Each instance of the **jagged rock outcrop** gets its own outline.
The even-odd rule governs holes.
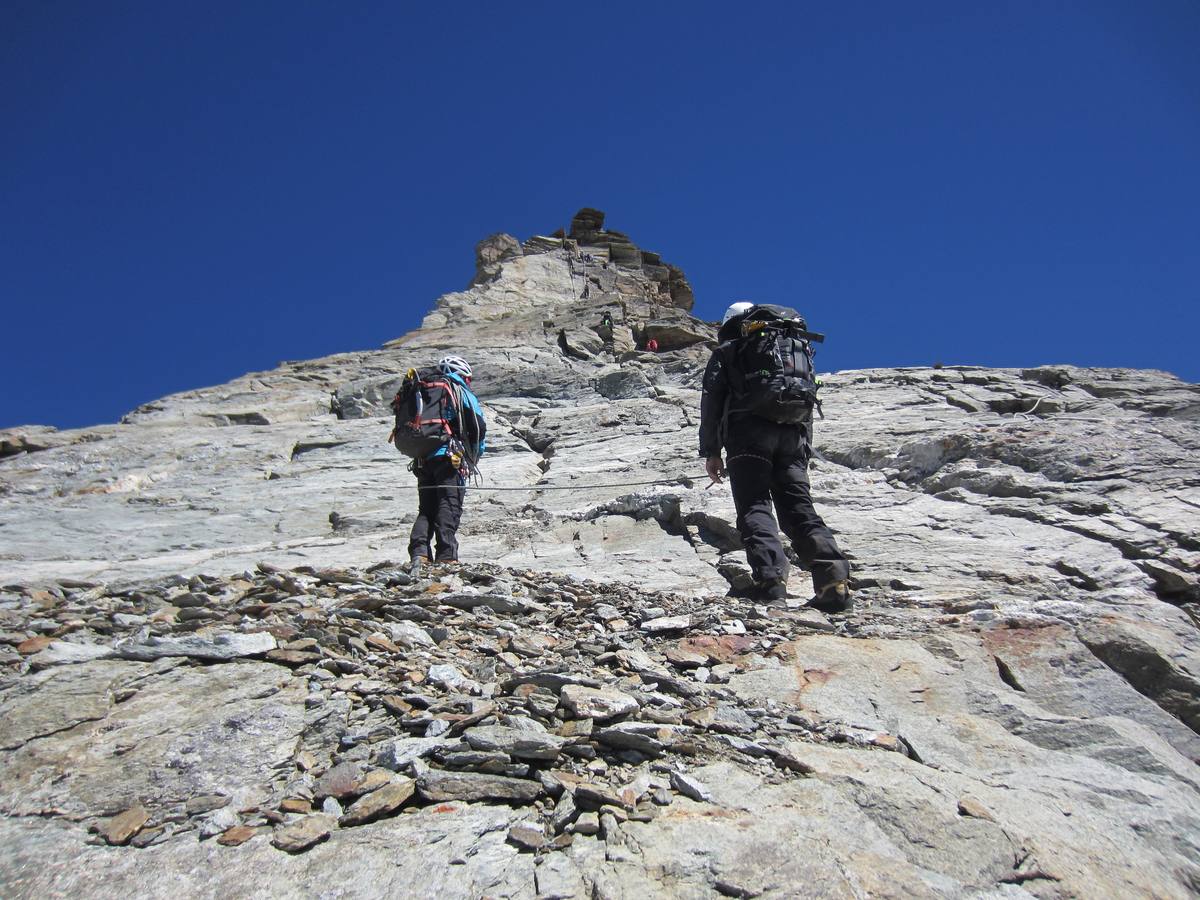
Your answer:
[[[838,619],[802,609],[807,576],[793,572],[789,609],[767,610],[722,597],[746,576],[727,488],[707,488],[695,453],[699,378],[715,329],[691,316],[687,279],[583,209],[564,236],[481,241],[472,287],[440,298],[420,328],[375,350],[300,362],[144,405],[119,424],[65,432],[28,428],[0,435],[0,716],[0,892],[6,896],[227,894],[474,897],[819,896],[1190,896],[1200,889],[1200,389],[1163,373],[1074,367],[885,369],[828,374],[812,479],[818,505],[854,560],[858,611]],[[387,402],[403,372],[451,351],[469,355],[491,425],[481,488],[470,494],[461,536],[464,564],[412,579],[397,567],[416,502],[413,479],[388,443]]]
[[[484,283],[496,277],[500,272],[504,261],[522,255],[524,251],[520,242],[513,236],[503,233],[498,233],[485,238],[476,245],[476,271],[472,284]]]

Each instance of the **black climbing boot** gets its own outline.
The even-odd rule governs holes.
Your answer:
[[[830,583],[823,588],[808,602],[808,606],[823,612],[836,614],[850,612],[853,608],[853,599],[850,592],[848,581],[841,580]]]
[[[774,606],[782,606],[786,604],[786,581],[782,579],[774,579],[762,582],[755,581],[746,586],[728,591],[726,597],[747,600],[756,604],[764,604]]]

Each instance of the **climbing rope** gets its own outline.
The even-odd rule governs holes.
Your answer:
[[[678,485],[688,488],[694,487],[696,480],[707,477],[706,473],[698,476],[681,475],[674,478],[597,484],[502,486],[438,485],[414,486],[419,490],[456,490],[465,488],[474,491],[486,491],[490,492],[513,491],[589,490],[596,489],[658,485]]]

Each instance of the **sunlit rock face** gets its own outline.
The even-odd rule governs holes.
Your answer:
[[[839,618],[805,610],[808,575],[793,570],[788,609],[762,609],[723,595],[747,576],[727,485],[708,487],[696,454],[700,377],[716,328],[691,316],[693,290],[681,271],[584,208],[558,234],[481,240],[470,287],[438,298],[419,329],[369,351],[298,362],[143,405],[117,424],[64,432],[34,426],[0,433],[0,835],[3,896],[221,894],[477,897],[812,896],[1193,896],[1200,887],[1200,579],[1200,390],[1162,372],[1069,367],[881,369],[826,374],[811,477],[818,507],[853,560],[857,609]],[[462,564],[410,575],[402,569],[416,483],[391,444],[388,403],[404,373],[449,353],[469,358],[489,422],[489,446],[460,531]]]

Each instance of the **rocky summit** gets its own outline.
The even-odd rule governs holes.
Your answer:
[[[419,329],[372,350],[298,362],[142,405],[117,424],[70,431],[28,426],[0,433],[0,896],[565,898],[726,897],[1193,897],[1200,881],[1200,389],[1161,372],[1045,366],[1021,371],[963,366],[852,371],[825,375],[812,479],[818,506],[854,562],[855,611],[835,617],[804,608],[812,584],[794,569],[786,609],[725,598],[748,579],[727,485],[709,486],[696,457],[700,378],[716,328],[690,315],[694,293],[683,272],[586,209],[554,235],[483,239],[470,285],[438,299]],[[452,352],[468,356],[489,423],[489,445],[461,527],[462,561],[410,575],[401,565],[416,506],[415,480],[388,440],[390,399],[405,372]],[[820,303],[760,297],[799,306],[820,330]]]

